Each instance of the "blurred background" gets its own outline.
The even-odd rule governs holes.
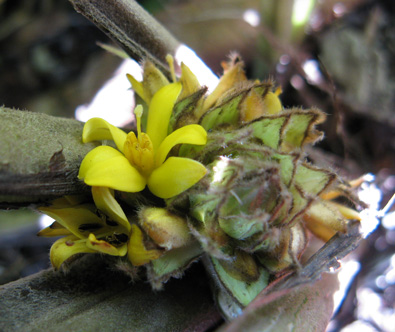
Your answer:
[[[358,249],[346,261],[340,274],[342,292],[336,294],[338,306],[327,331],[392,331],[395,324],[395,212],[389,203],[395,189],[395,1],[351,0],[279,0],[275,1],[251,0],[148,0],[139,2],[181,41],[191,47],[218,76],[222,73],[221,63],[233,52],[238,52],[244,60],[248,77],[264,80],[271,76],[282,89],[281,99],[285,107],[317,107],[327,113],[328,121],[321,126],[327,136],[309,153],[312,161],[329,163],[335,171],[350,179],[369,173],[363,188],[363,198],[372,204],[366,216],[365,239]],[[132,101],[133,97],[123,72],[136,67],[102,49],[97,43],[112,44],[107,36],[74,10],[70,2],[50,0],[0,0],[0,105],[71,118],[76,116],[81,120],[87,120],[81,113],[95,97],[100,88],[111,79],[112,87],[104,99],[95,99],[108,114],[118,108],[111,100],[119,92]],[[41,219],[37,213],[27,210],[0,211],[0,285],[49,267],[48,253],[52,240],[35,237]],[[127,104],[118,125],[129,126],[132,120],[131,104]],[[115,81],[121,71],[120,81]]]

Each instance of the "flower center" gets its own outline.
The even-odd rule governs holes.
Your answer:
[[[143,176],[148,177],[152,172],[154,168],[154,154],[152,142],[147,134],[141,132],[141,120],[143,109],[141,105],[137,105],[134,111],[136,117],[137,123],[137,131],[138,133],[137,138],[134,132],[130,132],[127,136],[124,147],[124,152],[125,156],[133,166],[135,166]]]

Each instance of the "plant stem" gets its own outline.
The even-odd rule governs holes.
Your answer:
[[[165,58],[167,54],[174,54],[180,44],[165,28],[133,0],[70,0],[77,12],[81,13],[95,24],[115,41],[133,58],[138,61],[143,59],[147,59],[154,63],[160,70],[169,75],[169,69]]]
[[[66,195],[89,193],[89,188],[77,177],[80,163],[84,156],[98,144],[91,143],[83,144],[81,139],[83,123],[75,120],[54,117],[43,114],[17,110],[0,107],[0,208],[5,208],[27,206],[33,203],[40,203]]]

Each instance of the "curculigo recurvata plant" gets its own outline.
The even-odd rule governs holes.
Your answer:
[[[43,236],[63,236],[52,245],[50,256],[55,270],[64,267],[81,254],[98,253],[114,256],[114,265],[132,274],[141,268],[154,289],[159,289],[172,277],[179,277],[192,263],[201,259],[217,287],[217,301],[225,316],[229,318],[236,316],[267,286],[271,278],[298,267],[300,258],[308,243],[310,233],[327,242],[337,232],[347,233],[349,221],[361,219],[356,209],[333,201],[340,196],[355,202],[351,189],[357,183],[342,180],[330,170],[308,163],[305,147],[322,139],[324,134],[315,128],[326,119],[324,113],[317,109],[283,108],[279,96],[282,90],[269,81],[247,80],[241,59],[235,55],[224,66],[224,73],[214,91],[207,94],[207,88],[201,85],[188,67],[182,64],[180,77],[175,76],[172,59],[169,55],[168,60],[172,73],[172,82],[148,60],[144,62],[143,82],[128,76],[133,89],[143,102],[135,108],[137,132],[126,133],[102,119],[94,118],[86,122],[82,136],[83,142],[100,141],[106,142],[87,153],[81,164],[78,178],[91,188],[92,198],[67,196],[39,209],[57,221],[39,233]]]

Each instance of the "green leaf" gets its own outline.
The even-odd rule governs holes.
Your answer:
[[[304,110],[294,108],[286,111],[290,115],[285,127],[282,130],[281,150],[286,151],[291,151],[297,148],[301,148],[307,142],[313,143],[322,136],[321,133],[315,130],[314,125],[321,123],[325,119],[324,114],[320,111],[314,109]]]
[[[214,211],[220,202],[220,198],[213,196],[215,195],[200,194],[190,195],[190,205],[191,203],[190,215],[200,222],[204,224],[208,223],[216,219]]]
[[[304,145],[308,137],[312,143],[320,134],[314,130],[314,124],[319,123],[323,116],[321,112],[314,110],[310,110],[290,109],[273,116],[265,116],[257,119],[243,126],[242,128],[252,129],[253,137],[258,138],[262,144],[276,150],[289,151],[300,148]]]
[[[269,117],[261,118],[257,120],[252,122],[244,127],[248,128],[252,128],[253,132],[253,136],[259,139],[265,145],[274,149],[278,149],[281,137],[281,129],[286,119],[285,115],[280,117]]]
[[[163,279],[166,280],[183,272],[185,268],[187,268],[190,263],[203,253],[203,250],[197,241],[196,241],[191,244],[185,247],[170,250],[163,255],[159,258],[151,262],[152,269],[151,270],[151,278],[159,280]]]
[[[240,116],[238,107],[243,98],[245,93],[234,96],[227,100],[221,105],[210,110],[201,118],[200,123],[203,127],[207,130],[215,129],[220,127],[237,126],[239,122],[239,118]]]
[[[258,232],[263,232],[266,222],[269,220],[270,216],[262,212],[260,219],[257,215],[256,217],[247,215],[234,215],[223,217],[219,217],[218,220],[220,226],[224,231],[227,234],[233,238],[238,239],[245,239],[252,236]]]
[[[286,127],[282,136],[282,146],[289,145],[293,147],[301,147],[304,140],[306,136],[305,134],[309,127],[311,122],[315,119],[315,114],[310,113],[307,111],[297,111],[293,110],[290,117]]]
[[[313,166],[306,163],[298,163],[296,166],[296,170],[291,184],[289,190],[292,194],[293,199],[292,210],[289,211],[286,223],[291,222],[296,217],[297,217],[308,208],[313,200],[322,192],[335,180],[336,176],[328,171]]]
[[[220,285],[222,289],[230,295],[234,300],[238,304],[242,306],[247,306],[268,284],[269,273],[265,269],[261,267],[258,269],[259,276],[257,280],[252,282],[246,282],[235,278],[228,273],[218,259],[211,257],[212,266],[215,271],[217,275],[218,280],[217,281]]]
[[[296,170],[294,180],[297,185],[301,187],[304,191],[310,195],[318,195],[328,187],[332,182],[335,178],[335,175],[326,170],[319,168],[313,166],[306,163],[298,165]]]
[[[277,161],[279,163],[280,167],[280,175],[285,185],[289,187],[292,183],[294,174],[295,165],[297,161],[299,156],[298,155],[286,154],[282,154],[276,153],[271,156],[273,160]]]
[[[313,197],[310,197],[306,196],[301,188],[297,187],[296,187],[293,183],[289,189],[290,193],[291,191],[293,201],[292,202],[292,207],[290,211],[288,211],[286,219],[284,220],[284,224],[287,224],[293,221],[295,217],[297,217],[301,215],[301,213],[307,209],[308,205],[313,199]]]
[[[170,119],[169,124],[169,128],[168,132],[170,133],[183,126],[190,124],[196,123],[197,121],[194,114],[197,107],[199,103],[202,99],[208,88],[204,87],[198,91],[190,96],[183,99],[176,103],[173,109]]]

